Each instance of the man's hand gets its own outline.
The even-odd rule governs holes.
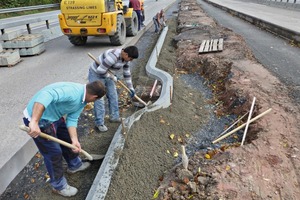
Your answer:
[[[132,87],[130,90],[130,96],[132,99],[135,95],[135,91]]]
[[[72,148],[73,152],[77,153],[81,152],[81,146],[78,140],[77,131],[76,127],[68,127],[68,131],[72,142],[72,146],[73,145],[77,147],[77,149],[73,149]]]
[[[29,124],[30,132],[28,132],[28,135],[32,136],[30,137],[36,138],[40,135],[41,131],[38,125],[38,123],[30,122]]]
[[[107,77],[110,78],[115,82],[119,81],[118,80],[117,76],[112,74],[108,73]]]
[[[76,141],[72,141],[72,145],[73,145],[77,147],[77,149],[72,149],[73,152],[77,153],[81,152],[81,145],[78,140],[74,140]]]

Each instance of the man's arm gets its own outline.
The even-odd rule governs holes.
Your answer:
[[[78,128],[71,126],[73,127],[68,127],[68,131],[72,142],[72,145],[76,146],[79,149],[73,149],[74,152],[79,153],[81,150],[81,146],[78,140],[77,129]]]
[[[38,137],[41,131],[38,124],[41,117],[42,116],[45,109],[44,105],[40,103],[36,102],[35,102],[33,107],[31,120],[29,124],[30,132],[28,133],[30,136],[35,138]]]

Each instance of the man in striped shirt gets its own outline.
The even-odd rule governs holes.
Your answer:
[[[133,87],[131,76],[130,66],[129,65],[131,60],[138,58],[139,55],[137,46],[129,46],[124,49],[110,49],[101,54],[98,58],[100,65],[95,62],[91,63],[88,76],[89,82],[100,80],[105,86],[107,91],[106,96],[108,100],[110,122],[121,122],[119,114],[118,100],[118,96],[115,83],[118,80],[114,73],[123,69],[123,76],[126,83],[131,92],[130,95],[132,98],[135,94],[135,91]],[[95,124],[100,132],[104,132],[108,130],[104,123],[105,111],[104,97],[94,102]]]

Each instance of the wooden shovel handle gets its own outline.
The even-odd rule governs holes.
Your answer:
[[[130,93],[131,93],[130,89],[122,82],[119,80],[117,80],[118,83]],[[135,94],[134,97],[141,103],[145,106],[147,106],[147,104],[140,98]],[[93,59],[96,63],[98,65],[100,65],[99,61],[90,53],[88,53],[88,56]],[[114,76],[114,75],[110,70],[107,71],[110,75]]]
[[[41,137],[58,143],[66,147],[73,149],[78,149],[77,147],[71,144],[57,138],[49,135],[42,132],[38,135]],[[85,155],[83,156],[86,156],[89,160],[93,160],[92,156],[88,153],[82,149],[81,148],[81,153]],[[29,131],[30,133],[30,128],[24,125],[20,125],[19,128],[24,131],[28,133]]]

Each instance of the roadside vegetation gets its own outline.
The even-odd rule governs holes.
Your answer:
[[[0,1],[0,9],[4,9],[21,7],[32,6],[50,4],[54,4],[62,2],[59,0],[11,0],[9,1]],[[0,19],[12,17],[25,15],[32,14],[49,11],[59,9],[59,7],[55,8],[48,9],[50,8],[45,9],[41,9],[28,11],[16,12],[10,13],[0,14]]]

